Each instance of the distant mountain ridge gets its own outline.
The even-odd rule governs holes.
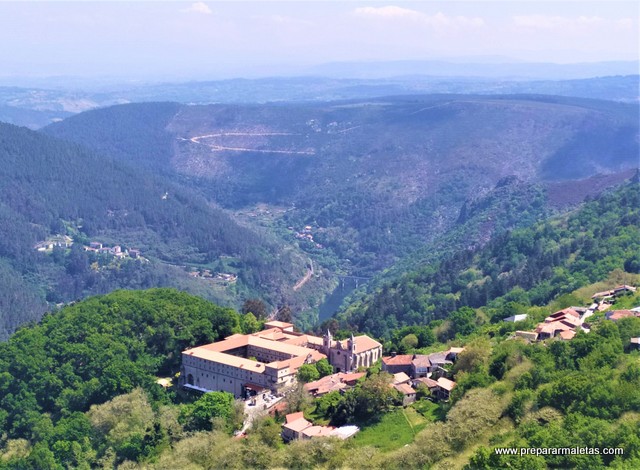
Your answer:
[[[62,82],[56,79],[36,85],[17,87],[0,87],[0,121],[36,129],[86,110],[126,103],[169,101],[190,104],[295,102],[320,102],[340,100],[376,98],[382,96],[434,93],[495,94],[542,94],[579,97],[638,103],[640,79],[637,64],[586,64],[591,68],[589,73],[581,73],[579,64],[551,65],[552,73],[544,73],[547,68],[545,64],[528,64],[529,76],[513,68],[508,76],[494,71],[495,75],[483,73],[488,64],[468,65],[457,63],[449,64],[444,69],[436,63],[414,62],[391,63],[336,64],[306,71],[296,76],[244,79],[206,80],[169,83],[130,83],[106,85],[79,84],[73,80]],[[525,67],[521,64],[508,64],[509,67]],[[350,79],[337,72],[343,69]]]
[[[573,79],[581,79],[617,75],[632,75],[638,73],[640,61],[610,61],[561,64],[557,63],[508,61],[491,59],[481,62],[474,60],[444,60],[413,60],[354,62],[336,62],[319,65],[311,68],[308,73],[322,76],[346,78],[376,78],[404,76],[433,76],[485,78],[562,80]]]

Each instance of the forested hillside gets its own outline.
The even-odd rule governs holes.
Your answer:
[[[570,292],[584,285],[604,279],[608,273],[616,269],[634,273],[640,273],[640,189],[636,177],[632,182],[585,204],[573,213],[500,235],[493,239],[483,248],[458,252],[436,264],[429,264],[394,281],[387,283],[370,295],[357,300],[338,316],[345,326],[387,337],[389,332],[398,327],[423,324],[435,319],[443,319],[462,306],[479,307],[486,305],[503,305],[509,302],[512,309],[545,304],[558,295]],[[492,311],[498,320],[512,314],[502,308]]]
[[[82,147],[11,125],[0,124],[0,275],[4,281],[0,290],[0,339],[5,339],[19,324],[38,319],[49,304],[72,301],[90,294],[104,293],[117,288],[144,288],[169,285],[180,286],[227,303],[238,301],[239,292],[254,296],[258,291],[267,300],[281,302],[280,295],[304,273],[305,260],[282,248],[268,237],[241,226],[224,213],[190,191],[160,177],[94,153]],[[229,293],[189,277],[185,271],[188,265],[227,270],[238,275],[237,290]],[[83,249],[91,240],[141,250],[144,257],[116,262]],[[36,251],[35,244],[55,235],[70,235],[74,241],[73,246],[64,248],[56,247],[49,253]],[[225,256],[226,264],[219,264]]]
[[[41,469],[48,468],[37,462],[53,450],[55,461],[66,466],[86,468],[93,467],[105,455],[107,432],[94,428],[87,412],[92,405],[100,404],[141,387],[153,407],[170,404],[173,396],[165,394],[156,382],[156,376],[171,376],[179,370],[181,351],[192,346],[214,341],[241,330],[240,317],[235,311],[218,307],[204,300],[168,289],[156,289],[143,292],[119,291],[103,297],[95,297],[45,317],[40,325],[21,329],[7,342],[0,344],[0,424],[2,445],[7,445],[7,439],[15,443],[25,440],[34,448],[25,468]],[[152,450],[154,439],[162,439],[159,426],[151,429],[141,428],[142,434],[128,436],[129,440],[120,440],[116,451],[119,456],[134,456],[143,449]],[[17,468],[3,458],[0,467]],[[142,419],[135,415],[129,419]]]
[[[537,96],[424,95],[322,103],[187,106],[155,103],[118,106],[84,113],[47,127],[44,132],[78,142],[142,168],[173,172],[181,182],[200,189],[209,199],[233,211],[250,211],[259,206],[271,211],[285,207],[287,211],[274,223],[288,241],[307,224],[312,227],[315,244],[307,252],[343,272],[368,277],[421,248],[427,247],[460,220],[462,211],[489,194],[505,178],[529,191],[532,185],[542,189],[571,179],[577,201],[589,192],[588,185],[577,182],[600,174],[613,175],[637,167],[638,141],[638,108],[632,105],[587,99]],[[534,197],[531,206],[524,197],[519,210],[540,218],[555,202]],[[493,223],[474,227],[470,244],[490,238]],[[514,215],[498,211],[494,220],[501,221]],[[496,222],[497,227],[513,227],[512,223]]]

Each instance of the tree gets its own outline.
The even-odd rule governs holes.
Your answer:
[[[45,442],[40,442],[35,445],[27,460],[33,470],[57,470],[61,467],[56,463],[54,455]]]
[[[312,382],[319,379],[320,377],[318,370],[314,364],[302,364],[298,370],[297,377],[299,381],[305,383]]]
[[[324,377],[332,374],[333,372],[333,368],[325,357],[314,364],[319,373],[320,377]]]
[[[401,340],[399,345],[402,352],[406,353],[409,352],[417,347],[419,343],[418,337],[414,334],[410,333],[412,334],[408,334]]]
[[[257,320],[255,315],[251,312],[246,312],[248,313],[244,314],[241,320],[242,324],[242,329],[244,334],[249,334],[254,333],[260,330],[261,326],[259,321]]]
[[[286,304],[280,307],[279,307],[277,312],[276,317],[277,320],[282,322],[291,323],[293,320],[293,314],[290,307]]]
[[[355,414],[361,418],[368,418],[388,410],[396,401],[398,397],[398,393],[394,388],[389,386],[392,376],[384,371],[380,373],[367,378],[352,391],[355,398]]]
[[[462,307],[451,314],[449,318],[453,326],[454,334],[467,335],[474,331],[475,327],[475,319],[476,317],[475,312],[472,308],[468,307]]]
[[[459,354],[454,367],[454,371],[458,372],[462,371],[471,373],[487,367],[488,361],[491,354],[491,344],[485,339],[478,339],[466,345],[463,351]]]
[[[292,389],[287,392],[286,397],[286,412],[287,414],[306,410],[309,406],[311,402],[311,398],[309,394],[305,391],[302,383],[297,383]]]
[[[212,418],[222,418],[227,420],[231,417],[233,412],[234,398],[232,394],[225,392],[208,392],[192,404],[184,406],[179,417],[180,422],[184,424],[186,429],[191,430],[210,430],[212,426]]]
[[[276,422],[270,415],[254,420],[252,424],[251,432],[255,434],[261,441],[272,449],[276,449],[282,445],[281,431],[282,431],[281,425]]]
[[[256,318],[262,320],[268,318],[268,312],[267,305],[262,300],[255,298],[251,299],[247,299],[243,304],[241,310],[243,314],[253,313]]]

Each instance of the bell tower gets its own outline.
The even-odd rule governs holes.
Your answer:
[[[330,357],[330,350],[332,346],[332,336],[329,330],[328,329],[326,333],[323,337],[323,353],[328,357]]]

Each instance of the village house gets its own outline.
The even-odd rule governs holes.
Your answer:
[[[324,395],[333,391],[340,391],[354,386],[358,380],[365,376],[366,372],[362,372],[358,373],[338,373],[326,376],[316,381],[305,384],[304,390],[316,397]]]
[[[631,348],[634,349],[640,350],[640,337],[634,337],[636,338],[631,338],[630,341]]]
[[[298,370],[304,363],[313,363],[326,357],[336,372],[351,372],[361,367],[370,367],[381,355],[382,345],[365,335],[355,337],[342,341],[334,341],[329,333],[322,338],[295,332],[291,323],[273,321],[265,323],[265,330],[248,335],[234,334],[218,342],[189,349],[182,352],[181,383],[185,388],[206,392],[211,391],[226,391],[239,398],[267,390],[279,394],[284,388],[295,384]]]
[[[427,377],[420,377],[422,378],[417,378],[412,381],[412,386],[417,389],[420,385],[422,385],[426,386],[429,390],[429,391],[433,393],[433,392],[437,386],[437,381]]]
[[[73,245],[73,239],[66,235],[56,235],[44,241],[36,243],[33,247],[36,251],[45,252],[52,251],[55,247],[68,248]]]
[[[402,405],[407,406],[412,403],[416,401],[416,390],[411,387],[408,383],[402,383],[393,385],[396,390],[402,394]]]
[[[449,400],[451,392],[457,383],[444,377],[441,377],[436,380],[425,377],[415,379],[412,384],[415,389],[422,385],[426,386],[433,397],[440,401],[445,401]]]
[[[435,390],[437,399],[441,401],[449,401],[451,392],[456,385],[457,384],[453,381],[443,377],[440,377],[436,382]]]
[[[393,374],[392,384],[394,385],[405,384],[409,383],[411,381],[411,377],[409,377],[406,373],[402,372],[398,372],[400,373]]]
[[[282,437],[285,442],[302,439],[307,440],[319,437],[337,437],[343,439],[350,437],[359,431],[359,428],[355,426],[345,426],[340,428],[336,428],[331,426],[317,426],[304,418],[303,411],[286,415],[285,422],[282,427]]]
[[[302,437],[302,431],[307,428],[312,426],[312,423],[305,419],[302,412],[297,412],[286,415],[285,422],[282,427],[282,437],[285,442],[301,439]]]
[[[605,318],[612,321],[617,321],[623,318],[634,317],[640,317],[640,313],[632,310],[616,310],[610,311],[605,313]]]

